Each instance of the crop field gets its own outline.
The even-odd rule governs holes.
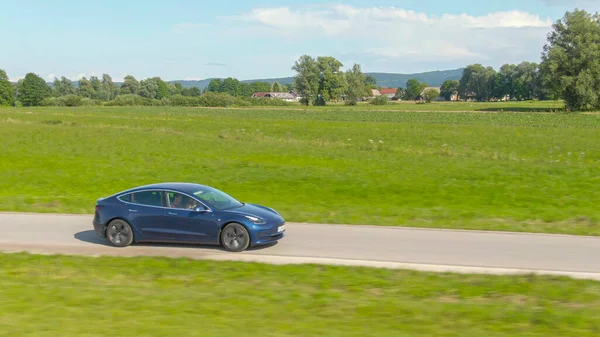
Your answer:
[[[278,266],[237,262],[194,261],[185,259],[51,256],[22,254],[0,254],[0,336],[166,336],[385,336],[597,336],[600,331],[600,283],[566,278],[529,276],[494,276],[433,273],[365,268],[304,265]]]
[[[377,110],[414,111],[444,111],[467,112],[547,112],[558,112],[563,111],[564,104],[561,100],[553,101],[528,101],[488,102],[435,102],[427,104],[421,103],[415,103],[415,101],[394,101],[390,100],[387,104],[382,106],[369,104],[368,102],[360,102],[358,106],[354,109]],[[332,104],[327,105],[337,108],[343,106],[344,102],[339,102]],[[323,107],[311,107],[313,109],[323,109]],[[346,109],[353,109],[352,107],[346,107]]]
[[[521,231],[600,235],[600,114],[584,114],[523,112],[522,107],[530,104],[540,110],[552,110],[554,103],[520,103],[447,103],[344,107],[223,109],[158,107],[0,108],[0,211],[92,213],[95,199],[136,185],[164,181],[193,181],[214,186],[243,201],[265,204],[279,210],[287,221]],[[439,111],[393,111],[401,106]],[[491,107],[499,111],[492,113],[480,113]]]

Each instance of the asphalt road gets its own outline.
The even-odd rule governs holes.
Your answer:
[[[93,232],[91,215],[62,215],[7,213],[0,213],[0,250],[7,252],[26,251],[36,253],[49,253],[134,256],[139,255],[182,257],[205,259],[254,261],[277,264],[294,263],[314,263],[369,266],[391,268],[404,268],[429,271],[447,271],[503,274],[522,273],[534,273],[560,275],[600,280],[600,238],[534,234],[439,230],[381,227],[287,223],[287,237],[276,245],[246,251],[242,253],[229,253],[217,247],[190,245],[140,244],[124,248],[113,247]]]

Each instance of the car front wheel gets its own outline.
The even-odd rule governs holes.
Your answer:
[[[115,246],[120,247],[124,247],[130,245],[133,241],[133,231],[130,225],[125,221],[118,219],[109,223],[106,231],[106,235],[110,242]]]
[[[224,228],[221,233],[221,242],[225,249],[229,251],[236,252],[240,252],[246,249],[249,245],[250,241],[250,237],[248,232],[245,227],[240,224],[236,223],[231,223]]]

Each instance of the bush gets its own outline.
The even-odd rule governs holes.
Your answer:
[[[114,99],[105,103],[106,106],[149,106],[154,105],[151,99],[142,97],[138,95],[128,94],[123,95],[119,95]]]
[[[440,92],[438,90],[434,89],[429,89],[424,92],[424,97],[426,102],[429,103],[436,99],[440,96]]]
[[[195,107],[200,105],[200,101],[199,97],[186,96],[180,95],[174,95],[168,99],[169,103],[169,105],[174,106],[191,107]]]
[[[238,101],[235,97],[227,93],[222,93],[208,92],[199,97],[200,106],[209,107],[228,107],[234,105]]]
[[[347,106],[356,106],[357,104],[357,100],[354,98],[350,98],[346,100],[344,104]]]
[[[42,106],[60,106],[59,103],[59,101],[57,97],[47,97],[39,104]]]
[[[378,96],[371,101],[370,104],[375,105],[385,105],[388,103],[389,99],[386,95],[381,95],[379,96]]]
[[[102,101],[98,100],[94,100],[89,98],[85,98],[74,94],[67,95],[58,97],[49,97],[45,99],[41,102],[41,106],[69,107],[92,106],[98,106],[102,105]]]
[[[326,105],[326,101],[325,100],[322,96],[318,96],[313,102],[313,105],[316,106],[324,106]]]
[[[158,99],[145,98],[138,95],[130,94],[119,95],[114,99],[104,103],[98,100],[93,100],[75,95],[70,95],[59,97],[52,97],[45,99],[41,104],[45,106],[71,106],[94,105],[117,106],[167,106],[190,107],[219,107],[242,106],[285,106],[293,104],[280,99],[235,97],[227,93],[222,93],[208,92],[200,96],[191,96],[175,95],[168,98]]]
[[[83,97],[71,94],[69,95],[63,96],[58,99],[65,106],[71,107],[75,107],[83,105]]]

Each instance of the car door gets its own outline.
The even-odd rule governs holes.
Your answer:
[[[205,211],[198,211],[193,209],[196,205],[204,208],[201,203],[187,195],[175,192],[167,192],[167,200],[169,204],[169,208],[165,210],[166,216],[166,226],[177,241],[193,243],[219,243],[218,238],[219,228],[217,219],[213,212]],[[193,201],[193,205],[189,205],[189,201]],[[178,199],[182,200],[180,203]]]
[[[127,208],[128,216],[133,226],[141,232],[142,236],[141,240],[146,240],[151,241],[155,240],[159,241],[173,239],[171,234],[166,230],[165,223],[165,204],[162,191],[156,190],[147,190],[145,191],[138,191],[131,194],[131,198]]]

